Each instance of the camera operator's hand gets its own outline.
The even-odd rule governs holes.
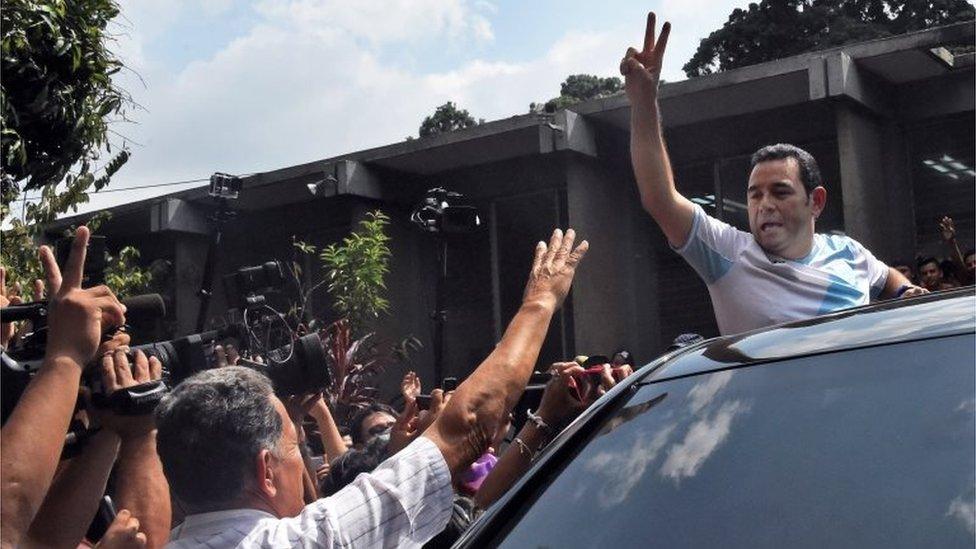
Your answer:
[[[131,364],[127,355],[128,347],[119,347],[102,357],[100,371],[105,395],[109,396],[117,391],[162,378],[162,363],[155,357],[148,357],[140,350],[135,353],[133,364]],[[122,440],[147,434],[156,428],[152,413],[139,416],[125,416],[113,413],[109,410],[102,410],[97,413],[103,427],[117,433]]]
[[[103,327],[120,326],[125,323],[125,308],[107,286],[100,286],[83,290],[81,286],[89,232],[86,227],[78,227],[63,277],[50,248],[41,246],[40,257],[45,273],[50,298],[48,302],[48,334],[46,359],[68,358],[82,368],[93,357],[100,343]]]
[[[555,229],[548,245],[541,241],[536,245],[535,255],[523,298],[524,303],[540,302],[558,308],[569,292],[576,268],[588,249],[588,242],[584,240],[574,250],[575,231],[569,228],[564,235],[560,229]]]
[[[136,548],[140,549],[147,546],[147,538],[145,533],[140,530],[140,522],[127,509],[123,509],[118,512],[116,517],[99,542],[95,547],[98,549],[119,549]]]

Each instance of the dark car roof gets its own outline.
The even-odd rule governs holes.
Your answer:
[[[567,459],[586,432],[599,428],[610,416],[618,401],[626,400],[626,394],[650,383],[725,369],[895,343],[971,334],[976,330],[976,288],[970,287],[912,298],[892,300],[846,310],[802,321],[788,323],[731,336],[715,338],[662,356],[642,368],[625,382],[618,384],[580,416],[551,442],[532,468],[462,536],[456,547],[465,547],[505,520],[521,505],[519,495],[525,485],[533,483],[535,474],[546,468],[551,459]]]
[[[787,323],[731,336],[715,338],[663,357],[645,367],[636,381],[646,382],[697,374],[719,369],[763,363],[783,359],[913,340],[927,339],[976,331],[976,288],[970,287],[934,293],[914,298],[892,300],[846,310],[806,320]]]

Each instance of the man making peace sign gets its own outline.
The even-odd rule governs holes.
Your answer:
[[[747,190],[750,235],[712,217],[677,191],[662,132],[657,93],[664,54],[670,32],[670,23],[663,24],[660,37],[655,40],[655,14],[649,13],[642,52],[630,47],[620,65],[631,106],[631,158],[643,208],[654,218],[675,250],[685,258],[707,284],[721,334],[735,333],[869,303],[871,297],[905,297],[928,292],[910,283],[904,276],[875,258],[866,248],[847,236],[815,234],[815,222],[825,206],[827,196],[816,161],[809,153],[793,145],[781,144],[762,147],[753,155]]]

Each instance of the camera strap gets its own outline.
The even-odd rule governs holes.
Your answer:
[[[133,416],[151,414],[169,389],[161,379],[148,382],[117,390],[107,397],[100,394],[93,395],[93,404],[101,408],[107,408],[120,415]]]

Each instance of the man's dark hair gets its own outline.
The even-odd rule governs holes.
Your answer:
[[[934,257],[928,256],[930,257],[924,257],[918,261],[917,265],[919,270],[920,271],[923,266],[930,263],[933,263],[941,269],[941,265],[938,259]]]
[[[371,415],[378,412],[386,413],[396,418],[398,413],[390,406],[386,404],[377,402],[373,402],[358,411],[352,418],[349,425],[351,439],[354,444],[358,445],[365,442],[361,432],[364,421]]]
[[[282,420],[272,401],[273,389],[269,379],[252,369],[241,367],[227,367],[200,372],[186,379],[162,400],[156,411],[157,447],[165,475],[175,495],[192,513],[221,509],[237,504],[249,483],[256,457],[262,449],[276,450],[276,445],[283,432]]]
[[[754,168],[758,164],[762,162],[780,160],[791,158],[795,159],[799,168],[800,178],[808,197],[816,187],[822,186],[822,177],[818,164],[812,155],[806,151],[792,144],[779,143],[762,147],[752,155],[750,168]]]

